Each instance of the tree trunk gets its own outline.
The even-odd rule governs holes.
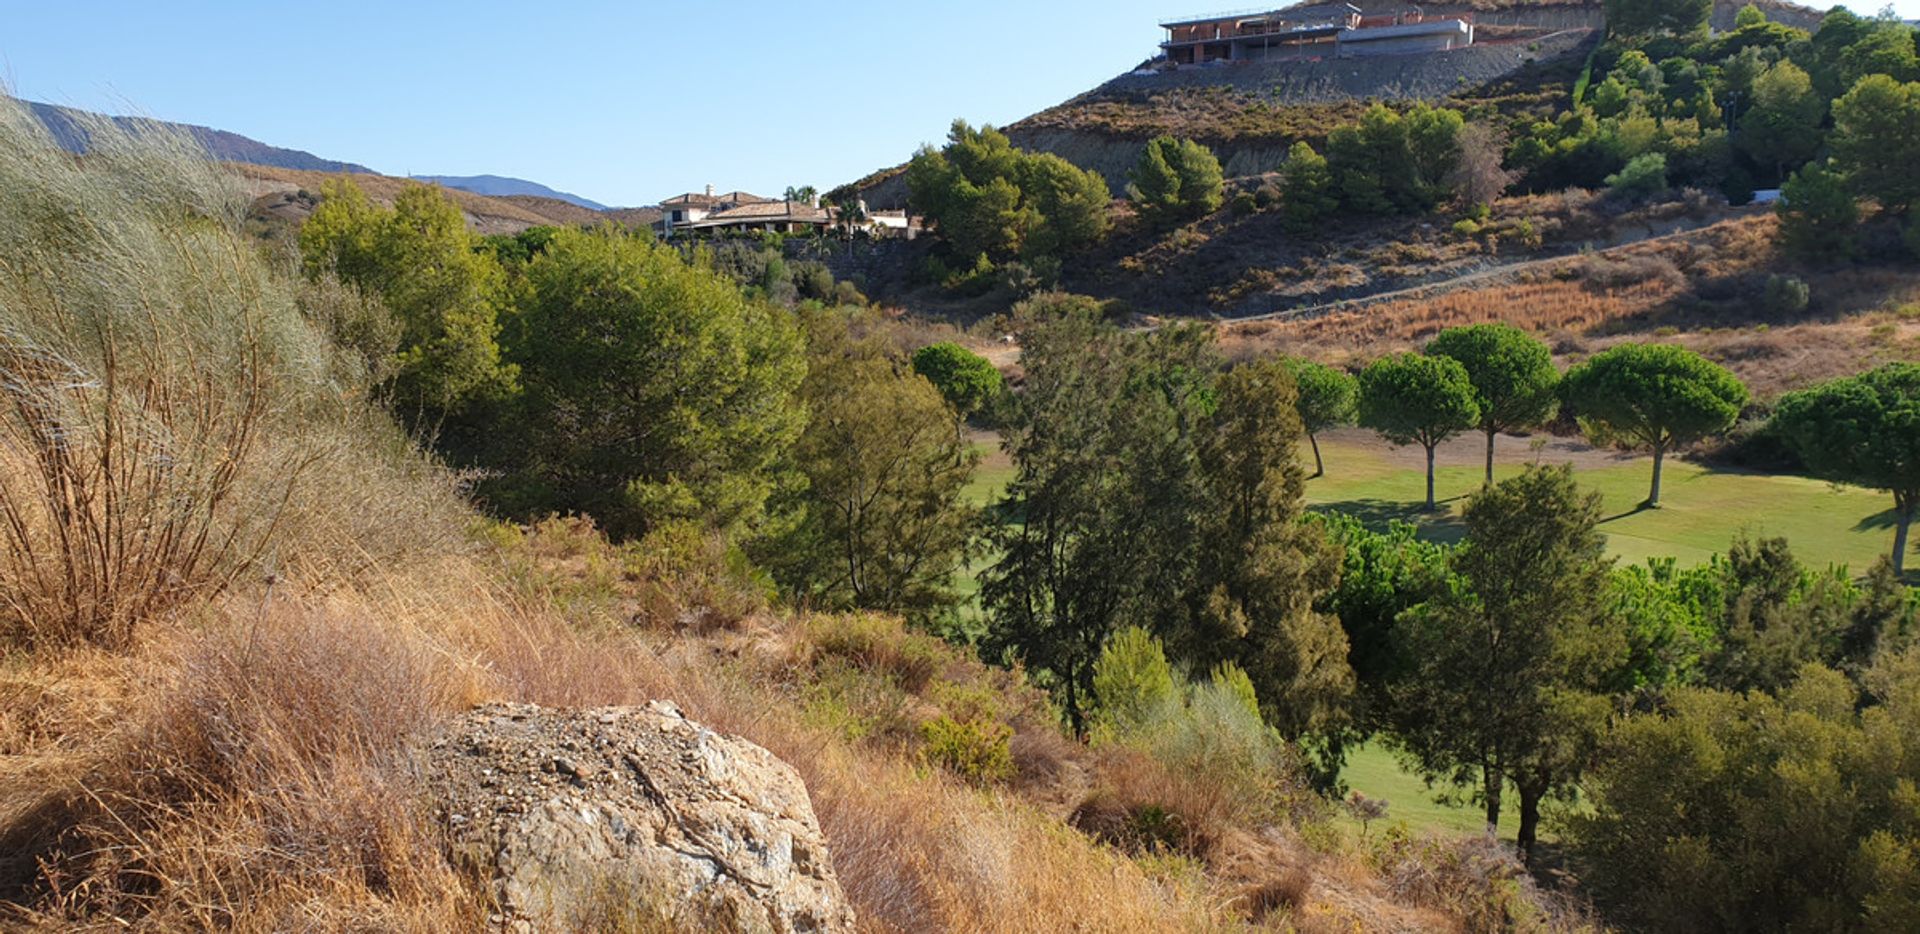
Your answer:
[[[1484,485],[1491,487],[1494,482],[1494,467],[1496,430],[1489,428],[1486,432],[1486,456]]]
[[[1911,498],[1896,497],[1897,517],[1895,539],[1893,548],[1892,565],[1896,576],[1904,576],[1904,563],[1908,547],[1910,528],[1918,504]]]
[[[1531,865],[1540,815],[1540,803],[1544,795],[1544,788],[1536,787],[1529,787],[1525,782],[1517,786],[1520,798],[1520,808],[1519,823],[1516,844],[1524,861]]]
[[[1650,493],[1645,505],[1650,508],[1657,508],[1660,500],[1663,462],[1666,444],[1662,442],[1655,445],[1653,451],[1654,457],[1652,479]]]
[[[1425,507],[1427,511],[1434,511],[1436,507],[1434,474],[1435,466],[1435,445],[1429,444],[1426,448],[1426,503]]]
[[[1312,476],[1317,478],[1324,475],[1324,468],[1320,450],[1317,444],[1317,439],[1313,433],[1309,431],[1308,435],[1315,459],[1315,471]]]
[[[1496,833],[1501,809],[1501,799],[1504,783],[1504,777],[1498,769],[1487,767],[1483,769],[1483,787],[1486,823],[1490,833]]]

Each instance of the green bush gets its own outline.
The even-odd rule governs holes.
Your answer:
[[[1611,194],[1624,199],[1639,200],[1654,197],[1666,192],[1668,187],[1667,175],[1668,167],[1666,154],[1655,152],[1637,156],[1618,172],[1607,177],[1605,181]]]
[[[809,635],[816,652],[823,656],[843,658],[865,671],[884,674],[906,691],[917,693],[925,688],[938,672],[946,658],[945,646],[935,637],[906,631],[898,618],[876,613],[849,613],[811,617],[808,622]]]
[[[1780,316],[1798,315],[1807,309],[1810,298],[1810,290],[1808,284],[1794,276],[1770,275],[1766,283],[1763,304],[1769,314]]]
[[[922,754],[926,760],[977,784],[1005,781],[1014,775],[1014,767],[1010,747],[1012,729],[1003,723],[984,720],[956,720],[944,714],[922,724]]]
[[[1230,203],[1230,207],[1233,213],[1238,216],[1246,216],[1255,213],[1259,208],[1258,200],[1252,192],[1242,191],[1235,194]]]
[[[1095,710],[1094,719],[1096,734],[1124,735],[1139,728],[1164,705],[1176,699],[1172,670],[1159,640],[1140,627],[1128,627],[1112,635],[1095,664],[1093,682]]]
[[[920,348],[912,357],[913,370],[930,381],[961,416],[968,417],[989,410],[1005,392],[1005,379],[994,365],[984,357],[953,342],[940,342]]]

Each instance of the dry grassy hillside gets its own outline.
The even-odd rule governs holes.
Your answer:
[[[512,233],[534,226],[569,226],[592,222],[598,213],[558,200],[530,196],[490,197],[454,189],[445,189],[469,219],[469,224],[481,234]],[[262,200],[263,210],[297,225],[311,211],[312,197],[300,197],[301,192],[316,196],[327,181],[341,176],[327,173],[236,163],[229,167],[243,179],[247,193]],[[387,203],[406,185],[419,183],[382,175],[356,173],[348,177],[375,201]]]
[[[1336,363],[1360,363],[1384,353],[1417,347],[1449,325],[1506,320],[1546,337],[1561,357],[1578,358],[1624,340],[1662,339],[1690,346],[1738,373],[1763,401],[1832,376],[1854,373],[1882,362],[1920,358],[1920,270],[1910,264],[1803,267],[1782,257],[1774,243],[1774,217],[1761,212],[1621,247],[1528,263],[1482,279],[1443,284],[1398,297],[1336,305],[1301,315],[1222,325],[1223,342],[1240,355],[1277,351],[1305,354]],[[1767,280],[1776,275],[1799,278],[1809,286],[1810,304],[1800,311],[1767,306]]]

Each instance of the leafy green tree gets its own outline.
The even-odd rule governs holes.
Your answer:
[[[781,581],[808,604],[834,609],[860,608],[893,611],[913,619],[928,620],[959,601],[952,584],[968,553],[975,527],[975,513],[961,498],[979,460],[957,414],[929,381],[914,372],[898,370],[877,340],[852,338],[846,313],[823,310],[807,314],[809,369],[797,395],[810,415],[791,455],[808,484],[793,498],[798,517],[792,533],[777,541],[766,561]]]
[[[912,369],[928,380],[964,419],[991,410],[1005,395],[1005,377],[984,357],[953,342],[940,342],[920,348],[912,356]]]
[[[989,539],[1002,558],[982,574],[981,593],[990,621],[983,649],[989,656],[1020,661],[1056,694],[1073,730],[1084,733],[1093,665],[1105,641],[1124,621],[1166,621],[1180,616],[1193,558],[1194,434],[1210,404],[1212,375],[1220,366],[1206,330],[1178,326],[1144,334],[1126,333],[1103,321],[1097,301],[1079,297],[1043,294],[1022,304],[1016,314],[1027,378],[1007,432],[1007,446],[1016,469]]]
[[[1866,675],[1869,704],[1843,675],[1808,665],[1780,696],[1692,689],[1677,690],[1664,711],[1629,717],[1611,732],[1581,788],[1590,806],[1570,820],[1569,837],[1589,871],[1585,877],[1607,914],[1629,928],[1659,932],[1831,930],[1904,931],[1920,923],[1920,832],[1912,818],[1920,761],[1913,724],[1920,723],[1920,652],[1887,656]]]
[[[1843,84],[1850,86],[1871,75],[1884,75],[1896,81],[1907,82],[1920,78],[1920,59],[1916,55],[1916,31],[1901,22],[1875,22],[1872,29],[1842,52],[1839,57],[1840,77]]]
[[[1421,213],[1432,209],[1450,194],[1448,180],[1454,176],[1461,154],[1459,137],[1465,122],[1458,112],[1416,104],[1403,115],[1377,103],[1362,116],[1360,123],[1338,127],[1329,135],[1327,159],[1343,204],[1355,211],[1374,214]]]
[[[1891,561],[1896,574],[1903,573],[1911,523],[1920,505],[1920,365],[1894,362],[1855,376],[1838,379],[1784,397],[1776,410],[1773,424],[1815,474],[1831,480],[1888,491],[1893,495],[1896,530]]]
[[[1914,170],[1920,163],[1920,82],[1901,84],[1884,74],[1864,77],[1833,105],[1834,126],[1831,141],[1834,168],[1845,176],[1854,193],[1874,200],[1888,210],[1901,215],[1920,198],[1920,173]]]
[[[1335,180],[1327,160],[1305,141],[1298,141],[1290,148],[1288,157],[1281,167],[1278,187],[1281,193],[1281,212],[1286,226],[1297,232],[1309,231],[1315,224],[1339,210],[1339,199],[1335,186]]]
[[[1303,432],[1290,368],[1278,360],[1269,360],[1236,367],[1217,380],[1214,409],[1200,427],[1196,454],[1201,498],[1196,509],[1198,557],[1191,601],[1192,623],[1173,633],[1181,657],[1197,670],[1235,661],[1251,678],[1264,705],[1265,719],[1290,740],[1342,726],[1354,685],[1345,635],[1336,618],[1315,610],[1315,603],[1338,580],[1339,556],[1316,525],[1304,524],[1304,472],[1293,455]]]
[[[1519,848],[1530,856],[1536,839],[1542,799],[1572,786],[1586,755],[1603,733],[1611,707],[1602,692],[1606,675],[1626,657],[1624,630],[1609,612],[1605,594],[1610,565],[1603,538],[1596,530],[1600,514],[1599,494],[1580,491],[1568,466],[1535,468],[1476,493],[1464,511],[1468,537],[1453,563],[1468,585],[1406,614],[1394,630],[1411,669],[1393,688],[1397,742],[1428,778],[1476,788],[1490,827],[1498,823],[1504,787],[1511,781],[1520,798]]]
[[[1741,8],[1736,14],[1735,23],[1736,30],[1763,25],[1767,22],[1766,14],[1753,4],[1749,3]]]
[[[1426,353],[1456,359],[1466,370],[1474,390],[1479,414],[1479,428],[1486,436],[1485,484],[1492,485],[1495,441],[1498,433],[1537,426],[1551,419],[1558,404],[1556,392],[1560,377],[1553,365],[1551,351],[1544,343],[1512,325],[1496,323],[1449,328],[1428,344]]]
[[[1650,508],[1659,506],[1663,460],[1667,452],[1730,428],[1748,399],[1748,390],[1732,373],[1693,352],[1677,346],[1654,344],[1623,344],[1610,349],[1571,369],[1562,380],[1562,400],[1596,439],[1617,441],[1651,451],[1654,460],[1650,494],[1644,505]]]
[[[1858,204],[1844,177],[1818,162],[1808,164],[1786,181],[1776,208],[1781,245],[1790,254],[1804,259],[1826,261],[1845,259],[1856,251],[1856,228],[1859,218]]]
[[[1751,107],[1741,121],[1740,145],[1756,163],[1774,168],[1776,177],[1784,177],[1789,167],[1803,164],[1812,158],[1823,142],[1822,124],[1825,118],[1827,102],[1814,91],[1809,74],[1790,61],[1782,61],[1764,71],[1753,82]]]
[[[1023,194],[1038,216],[1038,224],[1026,243],[1026,257],[1033,261],[1051,259],[1105,237],[1112,224],[1108,211],[1111,198],[1106,182],[1098,173],[1081,169],[1053,154],[1030,155],[1023,161],[1020,185]]]
[[[1434,473],[1435,450],[1441,442],[1477,425],[1480,416],[1475,390],[1466,369],[1457,361],[1448,357],[1404,353],[1381,358],[1366,368],[1358,378],[1358,424],[1374,430],[1395,445],[1420,444],[1426,452],[1426,509],[1435,510]]]
[[[1297,396],[1297,406],[1302,425],[1315,457],[1315,477],[1324,476],[1324,464],[1317,443],[1317,434],[1332,428],[1352,423],[1355,418],[1358,389],[1356,380],[1346,372],[1303,358],[1281,358],[1294,379]]]
[[[1641,39],[1667,35],[1688,37],[1705,34],[1709,26],[1713,5],[1712,0],[1606,0],[1605,9],[1608,32],[1611,37],[1619,39]]]
[[[499,398],[514,391],[515,368],[502,360],[498,339],[505,278],[498,261],[468,229],[460,209],[435,186],[407,185],[389,208],[374,204],[354,182],[343,179],[323,186],[323,199],[301,227],[300,244],[304,270],[315,279],[330,273],[359,290],[379,297],[401,329],[392,364],[381,369],[391,374],[390,405],[405,418],[432,422],[475,401]]]
[[[1716,640],[1703,657],[1703,680],[1707,685],[1724,690],[1777,692],[1790,684],[1800,668],[1807,663],[1837,664],[1842,637],[1849,625],[1848,608],[1854,597],[1852,585],[1841,573],[1814,573],[1797,561],[1785,539],[1776,537],[1752,541],[1743,537],[1733,543],[1726,556],[1712,562],[1719,602],[1707,608],[1715,614]]]
[[[1013,147],[1008,137],[989,126],[976,129],[956,119],[944,149],[922,148],[909,164],[905,173],[912,204],[933,222],[958,255],[970,263],[981,255],[995,261],[1018,257],[1055,256],[1103,237],[1111,224],[1106,212],[1110,196],[1104,179],[1049,154],[1028,153]]]
[[[1459,585],[1451,565],[1454,547],[1420,538],[1418,525],[1394,520],[1384,531],[1369,530],[1358,518],[1342,513],[1316,513],[1310,518],[1325,528],[1329,539],[1343,547],[1344,559],[1337,587],[1322,598],[1319,608],[1338,617],[1347,636],[1350,663],[1354,669],[1358,688],[1353,719],[1357,738],[1388,726],[1388,690],[1404,673],[1407,662],[1394,644],[1393,625],[1403,612],[1442,596]]]
[[[1129,197],[1143,216],[1153,223],[1160,224],[1209,214],[1219,208],[1223,200],[1224,175],[1218,160],[1207,147],[1192,140],[1177,140],[1170,136],[1160,136],[1148,141],[1130,175]]]
[[[527,421],[540,427],[540,443],[527,445],[518,495],[528,512],[577,511],[593,515],[615,535],[633,536],[669,520],[695,520],[722,532],[750,532],[760,525],[768,496],[792,480],[784,465],[790,447],[807,421],[805,410],[793,397],[806,369],[798,332],[788,313],[748,299],[731,280],[702,263],[690,263],[671,247],[605,228],[596,232],[562,231],[527,269],[531,297],[518,318],[512,348],[527,383]]]

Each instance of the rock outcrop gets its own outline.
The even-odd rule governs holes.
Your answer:
[[[456,864],[491,881],[500,926],[529,930],[581,930],[658,921],[689,929],[788,932],[852,931],[854,914],[844,898],[804,785],[793,769],[766,750],[737,737],[723,736],[687,719],[670,703],[657,701],[647,706],[562,711],[521,704],[484,705],[459,718],[427,749],[425,765]]]

